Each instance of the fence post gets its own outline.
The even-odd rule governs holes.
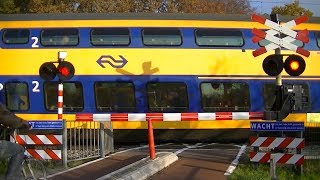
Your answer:
[[[301,175],[303,174],[303,165],[298,165],[296,166],[298,174]],[[297,155],[298,154],[302,154],[302,149],[300,148],[296,148]],[[303,131],[301,131],[300,130],[299,135],[298,137],[303,138]]]
[[[99,140],[100,152],[100,156],[101,158],[105,157],[105,142],[104,129],[104,125],[101,121],[100,123],[99,136],[100,136]]]
[[[61,146],[63,146],[62,151],[62,155],[63,165],[66,169],[67,167],[67,130],[66,121],[64,118],[62,121],[63,126],[62,141],[63,145]]]

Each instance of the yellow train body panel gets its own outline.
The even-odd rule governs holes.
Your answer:
[[[236,50],[214,49],[125,49],[109,49],[104,49],[73,49],[38,49],[40,50],[30,49],[13,50],[3,49],[0,50],[0,59],[4,60],[0,69],[0,74],[5,75],[38,75],[41,64],[48,61],[57,61],[57,51],[66,51],[68,54],[66,60],[72,63],[76,70],[75,75],[170,75],[246,75],[264,76],[266,75],[262,68],[262,63],[264,58],[271,53],[254,58],[252,55],[252,50],[247,50],[243,53],[240,48]],[[320,67],[320,51],[313,51],[308,59],[306,57],[306,68],[302,76],[314,76],[320,74],[318,67]],[[120,55],[126,58],[129,62],[122,68],[113,68],[109,66],[105,68],[100,67],[97,61],[102,55],[110,55],[117,59]],[[287,55],[292,52],[286,51],[281,51]],[[282,75],[287,75],[284,70]]]

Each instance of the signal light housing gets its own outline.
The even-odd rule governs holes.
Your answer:
[[[74,67],[71,63],[66,61],[61,61],[63,62],[60,62],[57,68],[57,72],[58,72],[57,74],[59,79],[63,81],[68,80],[70,80],[74,75],[75,71]]]
[[[282,72],[283,68],[283,56],[281,55],[277,55],[273,54],[275,55],[270,55],[265,58],[263,62],[263,68],[264,72],[270,76],[276,76],[280,74]]]
[[[286,72],[291,76],[298,76],[304,72],[306,65],[305,61],[304,60],[301,56],[295,55],[291,55],[285,60],[284,67]]]
[[[73,65],[69,62],[65,61],[61,61],[60,63],[59,61],[58,67],[55,66],[53,62],[46,62],[41,65],[39,70],[39,74],[41,78],[47,81],[53,80],[57,75],[59,79],[60,80],[62,81],[69,80],[74,76],[75,70]]]
[[[56,76],[57,70],[55,65],[51,62],[46,62],[41,65],[39,70],[39,74],[41,78],[47,81],[53,80]]]

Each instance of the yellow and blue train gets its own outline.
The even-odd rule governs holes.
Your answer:
[[[269,52],[258,57],[253,57],[252,52],[261,46],[271,42],[265,41],[256,44],[252,42],[252,28],[267,29],[264,25],[251,21],[249,16],[225,16],[190,14],[27,14],[23,15],[0,15],[0,62],[0,102],[21,117],[28,120],[57,120],[57,79],[45,81],[39,77],[39,68],[44,62],[57,61],[58,51],[65,51],[67,55],[66,60],[74,64],[75,74],[71,80],[64,82],[64,119],[71,120],[81,117],[112,121],[114,131],[121,130],[146,129],[146,120],[152,117],[156,129],[170,129],[186,131],[200,129],[210,132],[219,129],[230,129],[249,128],[250,119],[262,119],[263,112],[271,107],[273,100],[275,78],[265,74],[262,67],[263,58],[275,52]],[[297,40],[294,43],[310,52],[310,56],[305,58],[306,68],[303,75],[292,77],[282,71],[283,84],[302,84],[304,94],[309,100],[300,111],[290,114],[285,120],[308,122],[319,122],[320,102],[320,18],[311,18],[308,22],[296,26],[294,30],[308,29],[310,42],[305,44]],[[283,49],[283,54],[294,54],[293,52]],[[292,19],[281,19],[286,22]]]

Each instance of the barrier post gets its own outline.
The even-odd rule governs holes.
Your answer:
[[[105,143],[104,128],[104,123],[100,122],[100,127],[99,132],[100,130],[99,136],[100,136],[99,140],[100,148],[100,157],[103,158],[105,157]]]
[[[270,170],[271,180],[277,180],[276,173],[276,163],[275,156],[276,155],[272,154],[270,156]]]
[[[62,148],[63,146],[62,151],[62,157],[63,165],[66,169],[67,167],[67,130],[66,121],[65,118],[62,122],[63,126],[62,125],[63,130],[62,137],[62,144],[63,142]]]
[[[155,152],[154,137],[152,123],[152,119],[148,119],[148,135],[149,147],[150,157],[153,161],[155,158]]]

